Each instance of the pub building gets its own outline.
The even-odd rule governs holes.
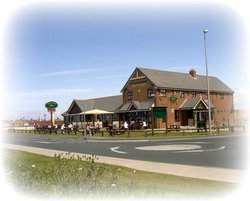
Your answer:
[[[81,126],[84,120],[84,115],[87,122],[95,124],[97,122],[101,123],[102,127],[106,127],[109,122],[114,122],[119,128],[125,122],[138,124],[142,122],[146,122],[149,128],[164,128],[169,127],[196,127],[200,124],[208,125],[208,106],[207,83],[206,76],[197,74],[195,70],[193,69],[186,73],[173,72],[167,71],[144,68],[137,67],[133,72],[121,90],[122,95],[112,96],[100,98],[84,100],[73,100],[68,110],[62,114],[64,118],[65,123],[72,123]],[[234,91],[219,79],[215,77],[209,76],[210,92],[211,126],[228,126],[234,124],[234,102],[233,97]],[[166,118],[152,118],[152,111],[153,107],[166,107]],[[94,111],[94,109],[103,111],[95,114],[87,111]]]

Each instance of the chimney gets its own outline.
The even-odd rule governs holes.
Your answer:
[[[194,78],[196,78],[196,70],[195,69],[191,69],[189,72],[190,75]]]

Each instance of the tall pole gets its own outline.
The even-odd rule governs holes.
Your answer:
[[[207,55],[206,40],[206,35],[208,32],[209,31],[205,29],[203,30],[204,36],[204,41],[205,55],[206,71],[207,88],[208,100],[208,110],[209,126],[209,133],[211,136],[211,109],[210,105],[211,107],[210,100],[210,88],[209,81],[208,70],[207,59]]]
[[[54,125],[55,120],[54,122],[54,112],[53,111],[49,112],[51,113],[51,125],[52,129]]]

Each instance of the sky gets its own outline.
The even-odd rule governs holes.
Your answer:
[[[118,95],[131,74],[136,67],[141,67],[187,73],[192,68],[196,69],[197,74],[205,75],[205,68],[204,41],[203,29],[208,29],[207,38],[207,51],[209,75],[217,77],[235,91],[235,109],[245,108],[247,103],[243,96],[249,92],[246,86],[247,75],[246,70],[246,51],[245,47],[247,36],[245,28],[240,15],[230,7],[217,3],[189,3],[181,3],[132,4],[128,3],[120,4],[111,3],[107,4],[75,3],[68,4],[64,3],[36,3],[21,7],[9,19],[4,31],[5,66],[4,71],[4,107],[5,119],[36,119],[40,116],[49,115],[44,105],[51,100],[56,101],[58,105],[56,116],[61,118],[61,114],[68,109],[73,99],[85,99],[108,96]]]

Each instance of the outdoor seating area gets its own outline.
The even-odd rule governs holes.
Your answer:
[[[194,135],[208,135],[209,133],[204,128],[200,128],[185,126],[186,127],[181,126],[176,128],[176,127],[165,129],[145,129],[137,130],[123,129],[113,128],[111,129],[107,127],[103,128],[92,128],[91,132],[86,131],[84,135],[84,130],[80,128],[68,129],[60,130],[62,129],[51,129],[45,128],[33,129],[21,129],[9,128],[7,133],[21,133],[32,134],[36,134],[65,135],[82,136],[86,135],[88,137],[99,137],[103,138],[112,137],[131,138],[135,138],[142,137],[140,138],[153,137],[175,136]],[[216,135],[221,134],[229,134],[236,133],[234,134],[245,132],[245,126],[234,126],[230,127],[224,126],[218,127],[212,127],[212,133]]]

